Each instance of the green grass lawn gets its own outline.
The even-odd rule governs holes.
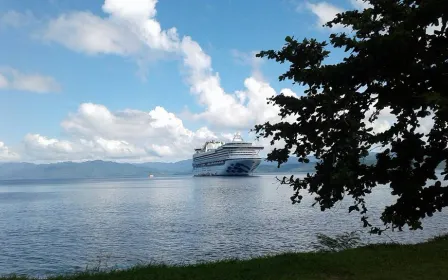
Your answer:
[[[302,253],[286,254],[270,257],[260,258],[244,261],[226,261],[189,266],[141,266],[126,270],[104,273],[82,274],[56,277],[50,279],[88,279],[92,280],[109,279],[202,279],[212,280],[217,279],[299,279],[303,280],[314,279],[327,279],[331,280],[348,279],[360,280],[365,279],[429,279],[433,280],[440,279],[448,279],[448,234],[426,242],[414,245],[373,245],[332,253]],[[25,278],[13,278],[2,279],[26,279]]]

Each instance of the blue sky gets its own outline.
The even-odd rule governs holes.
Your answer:
[[[0,56],[0,146],[0,160],[48,161],[57,160],[81,160],[99,158],[118,160],[173,160],[189,156],[192,148],[208,138],[224,138],[237,130],[245,133],[257,123],[275,119],[275,110],[261,105],[269,94],[276,94],[288,87],[292,94],[299,95],[302,89],[287,82],[279,83],[277,78],[285,68],[273,62],[256,60],[253,54],[256,50],[281,48],[285,36],[292,35],[300,39],[313,37],[322,40],[328,39],[329,30],[322,29],[319,24],[337,11],[362,7],[362,2],[353,0],[341,0],[328,2],[280,0],[247,1],[225,0],[219,1],[191,0],[131,1],[109,0],[74,1],[66,0],[2,0],[0,4],[0,38],[2,45]],[[176,30],[170,36],[165,32],[173,26]]]

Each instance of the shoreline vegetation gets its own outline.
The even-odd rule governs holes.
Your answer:
[[[376,244],[356,246],[357,238],[349,234],[338,238],[332,238],[325,236],[318,236],[319,243],[317,252],[289,253],[246,260],[228,260],[192,265],[140,265],[125,269],[104,271],[92,269],[85,272],[51,277],[45,279],[64,280],[79,280],[84,279],[93,280],[114,279],[118,280],[127,279],[274,279],[300,279],[304,280],[325,279],[360,279],[447,279],[448,271],[448,234],[435,237],[424,242],[410,245],[393,243],[385,244]],[[25,280],[38,279],[30,277],[9,275],[0,278],[4,280],[21,279]]]

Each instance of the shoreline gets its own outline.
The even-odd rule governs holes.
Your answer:
[[[311,252],[287,253],[242,260],[235,259],[201,263],[193,265],[169,265],[157,264],[139,265],[124,269],[105,271],[92,269],[85,272],[56,276],[45,277],[44,279],[57,279],[61,280],[82,279],[96,280],[104,279],[238,279],[373,279],[445,279],[448,274],[448,233],[429,239],[424,242],[413,244],[399,244],[389,243],[365,245],[355,248],[342,250],[337,252]],[[21,279],[25,280],[42,279],[17,275],[6,275],[0,278],[4,280]]]

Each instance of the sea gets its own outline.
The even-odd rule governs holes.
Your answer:
[[[40,277],[77,272],[93,269],[125,268],[133,265],[153,263],[176,264],[189,264],[226,259],[242,259],[291,252],[302,252],[315,250],[316,234],[322,233],[330,236],[359,230],[364,243],[390,242],[413,243],[424,241],[439,234],[448,233],[448,215],[444,211],[424,220],[424,230],[396,232],[387,232],[381,236],[368,234],[363,226],[358,212],[347,213],[350,200],[345,200],[330,210],[323,211],[317,206],[312,206],[314,198],[306,192],[302,203],[292,204],[290,198],[292,191],[291,187],[278,183],[283,174],[243,177],[202,177],[182,176],[104,180],[42,180],[0,181],[0,275],[23,274]],[[379,186],[367,198],[371,220],[379,225],[378,217],[383,209],[395,200],[387,186]]]

